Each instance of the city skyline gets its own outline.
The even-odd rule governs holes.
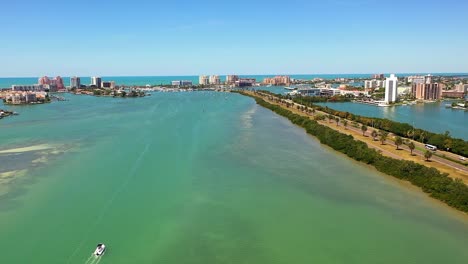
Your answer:
[[[254,3],[243,0],[237,1],[235,7],[228,3],[210,1],[158,3],[147,1],[135,1],[130,5],[120,1],[102,2],[83,1],[78,5],[64,1],[49,0],[39,3],[33,1],[9,2],[3,5],[4,16],[0,17],[0,23],[7,25],[2,31],[5,40],[0,45],[0,77],[61,76],[175,76],[210,74],[218,75],[235,74],[239,75],[326,74],[344,73],[357,74],[381,72],[389,73],[454,72],[468,72],[468,55],[464,47],[468,46],[468,37],[462,34],[468,24],[467,16],[453,14],[453,5],[459,10],[467,9],[468,4],[450,0],[438,3],[433,1],[395,1],[386,3],[370,0],[353,2],[333,1],[326,3],[311,1],[289,1],[287,5],[278,1],[258,1]],[[44,16],[44,12],[54,15]]]

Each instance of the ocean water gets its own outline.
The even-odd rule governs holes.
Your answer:
[[[433,200],[419,190],[349,159],[328,149],[287,120],[256,105],[252,99],[235,94],[208,92],[181,93],[156,93],[144,98],[103,98],[73,95],[64,95],[70,100],[43,105],[9,107],[22,114],[0,120],[0,263],[163,263],[167,264],[194,263],[299,263],[468,263],[468,220],[466,216]],[[108,252],[99,260],[91,256],[96,244],[102,242],[108,246]]]
[[[153,85],[169,84],[175,80],[187,80],[191,81],[195,84],[198,84],[198,76],[103,76],[102,81],[114,81],[118,85],[144,85],[148,84]],[[327,79],[344,78],[368,78],[373,74],[293,74],[295,75],[288,75],[296,79],[304,79],[323,78]],[[13,85],[28,85],[37,83],[39,77],[12,77],[6,78],[0,78],[0,89],[5,88],[9,88]],[[276,76],[276,74],[272,74],[270,75],[239,75],[244,78],[256,78],[260,83],[264,78]],[[446,76],[467,76],[468,73],[432,73],[433,75]],[[91,83],[91,79],[90,76],[81,76],[81,84],[87,85]],[[70,77],[62,76],[65,86],[70,86]],[[424,74],[429,74],[427,73],[402,73],[397,76],[404,76]],[[225,81],[226,75],[220,75],[221,81]]]

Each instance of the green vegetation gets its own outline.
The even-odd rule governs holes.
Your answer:
[[[363,135],[364,137],[367,130],[368,129],[366,125],[362,125],[361,128],[362,133],[363,131]]]
[[[376,137],[378,136],[378,132],[375,130],[374,129],[371,133],[371,135],[373,139],[373,141],[376,141]]]
[[[415,148],[415,144],[413,142],[409,142],[408,145],[409,150],[410,148],[411,155],[413,155],[413,152]]]
[[[384,145],[386,140],[388,136],[388,132],[384,131],[381,131],[380,133],[380,137],[379,139],[381,143],[381,145]]]
[[[412,161],[396,159],[384,156],[380,152],[368,147],[366,143],[355,139],[350,135],[346,135],[319,123],[307,117],[301,116],[279,106],[271,104],[257,97],[254,97],[258,104],[273,111],[278,114],[288,118],[291,122],[304,128],[310,134],[318,138],[322,144],[326,144],[335,150],[341,152],[354,159],[373,166],[379,171],[403,180],[406,180],[419,187],[431,196],[444,202],[453,207],[468,213],[468,186],[458,179],[454,180],[448,177],[448,174],[444,174],[434,168],[430,168]],[[382,132],[381,137],[385,136]],[[249,96],[248,94],[242,93],[243,94]]]
[[[424,154],[424,156],[426,159],[426,161],[429,161],[432,156],[433,155],[431,151],[427,150],[426,150]]]
[[[399,146],[403,144],[403,140],[400,136],[396,136],[394,140],[395,146],[396,144],[396,149],[399,150]]]

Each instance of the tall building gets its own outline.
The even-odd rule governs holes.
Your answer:
[[[455,86],[455,90],[458,92],[464,92],[462,93],[468,92],[468,84],[463,84],[461,81],[459,84]]]
[[[397,101],[397,92],[398,78],[394,75],[396,74],[391,74],[390,77],[386,78],[385,83],[385,103],[389,104]]]
[[[365,89],[369,89],[376,88],[376,80],[365,80],[364,83],[364,87]]]
[[[97,87],[97,88],[101,88],[102,86],[102,78],[100,77],[91,77],[91,85],[93,85]]]
[[[171,82],[172,86],[184,87],[191,86],[193,85],[192,81],[186,80],[176,80]]]
[[[384,74],[373,74],[372,77],[374,79],[383,79],[384,78]]]
[[[52,79],[46,76],[45,76],[38,78],[38,84],[43,85],[45,89],[49,90],[51,92],[55,92],[58,90],[64,90],[65,88],[62,78],[59,76],[56,77]]]
[[[407,82],[412,83],[423,83],[425,81],[425,77],[423,76],[407,76],[409,77],[405,77],[407,78]]]
[[[59,76],[58,76],[54,78],[55,84],[57,88],[57,90],[65,90],[65,85],[64,87],[63,79]]]
[[[45,85],[51,84],[50,83],[50,79],[46,76],[42,76],[44,77],[40,77],[38,80],[38,84]]]
[[[239,76],[237,75],[227,75],[226,78],[226,84],[233,84],[237,81],[239,80]]]
[[[237,81],[236,81],[235,85],[239,87],[253,86],[256,82],[256,79],[254,78],[241,78]]]
[[[221,84],[220,78],[219,75],[211,75],[209,78],[209,83],[214,85]]]
[[[70,88],[75,88],[79,89],[81,86],[81,84],[80,77],[77,77],[75,76],[70,78]]]
[[[442,90],[439,84],[437,83],[433,83],[432,80],[432,75],[428,75],[424,77],[424,81],[415,83],[413,81],[412,88],[412,93],[415,98],[421,100],[437,100],[441,98],[442,94]]]
[[[12,91],[44,91],[44,85],[42,84],[35,84],[33,85],[12,85],[11,87]]]
[[[288,76],[276,76],[272,78],[266,78],[263,80],[263,84],[279,85],[290,85],[291,83],[291,78]]]
[[[209,85],[209,77],[205,75],[201,75],[200,77],[199,75],[199,84],[202,85]]]

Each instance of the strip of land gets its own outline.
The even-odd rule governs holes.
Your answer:
[[[424,145],[415,141],[411,141],[417,146],[412,155],[408,147],[404,144],[400,145],[398,151],[392,140],[395,135],[389,134],[388,139],[382,143],[370,136],[373,128],[371,128],[363,134],[361,128],[362,124],[356,123],[344,127],[343,120],[337,121],[327,120],[315,120],[320,124],[345,134],[350,135],[354,138],[367,144],[369,147],[380,151],[382,155],[397,159],[408,160],[413,161],[422,165],[435,168],[443,173],[447,173],[449,177],[462,180],[466,184],[468,184],[468,169],[465,162],[455,162],[449,159],[456,160],[459,156],[445,151],[441,156],[433,155],[428,162],[424,156]],[[260,92],[246,91],[242,92],[253,97],[260,98],[271,104],[280,106],[296,114],[313,119],[317,115],[324,115],[328,116],[328,114],[323,112],[318,111],[312,113],[299,110],[297,106],[302,109],[304,106],[293,102],[289,100],[282,100],[269,94]],[[403,138],[403,142],[411,139]],[[445,154],[447,158],[441,157]]]

